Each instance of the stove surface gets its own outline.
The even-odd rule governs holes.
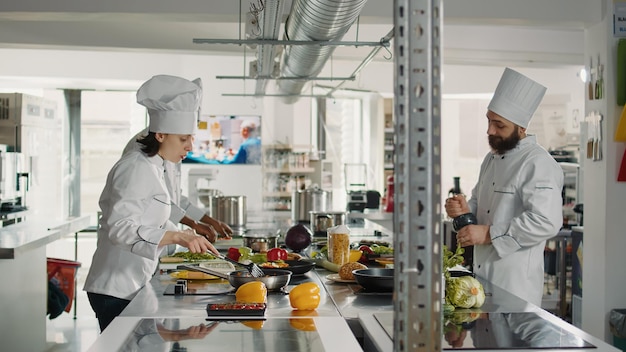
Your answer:
[[[592,344],[532,312],[502,313],[480,313],[469,310],[458,310],[444,317],[444,335],[442,343],[443,350],[471,350],[544,349],[561,349],[596,348]],[[393,338],[393,314],[382,315],[374,314],[376,319],[390,337]]]

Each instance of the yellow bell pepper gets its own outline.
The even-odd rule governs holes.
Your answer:
[[[292,289],[289,294],[290,305],[295,309],[300,310],[312,310],[316,309],[319,305],[320,301],[320,288],[316,283],[312,282],[307,282],[299,285]]]
[[[239,287],[236,292],[236,301],[244,303],[267,303],[267,290],[266,286],[263,282],[257,281],[252,281],[244,284]]]
[[[289,319],[289,322],[292,327],[298,330],[303,331],[316,331],[316,326],[314,320],[311,318],[300,318],[296,319],[292,318],[293,319]]]
[[[259,330],[263,327],[264,323],[264,320],[251,320],[247,321],[241,321],[241,324],[255,330]]]

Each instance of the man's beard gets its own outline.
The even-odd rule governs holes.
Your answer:
[[[514,149],[518,144],[520,140],[519,133],[519,126],[515,126],[514,130],[509,137],[501,137],[492,135],[488,136],[488,141],[490,146],[495,153],[501,155],[510,150]]]

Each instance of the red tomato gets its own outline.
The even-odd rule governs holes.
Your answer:
[[[267,257],[268,261],[288,260],[287,259],[288,255],[288,253],[285,249],[279,248],[271,248],[267,253]]]
[[[237,261],[241,255],[238,248],[232,247],[231,246],[228,250],[227,256],[231,259]]]

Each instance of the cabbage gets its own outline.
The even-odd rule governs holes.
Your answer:
[[[476,308],[480,307],[484,304],[485,296],[484,290],[482,284],[474,278],[470,276],[464,276],[462,277],[451,277],[446,280],[446,299],[448,302],[456,307],[465,308]]]

